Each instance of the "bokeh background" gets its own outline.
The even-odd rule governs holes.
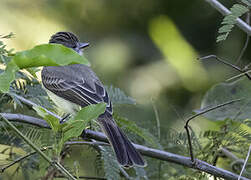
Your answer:
[[[17,51],[29,49],[38,44],[47,43],[51,35],[59,31],[71,31],[78,35],[81,41],[89,42],[90,46],[84,52],[92,67],[105,85],[112,85],[123,90],[137,101],[137,106],[122,106],[116,108],[119,113],[156,135],[156,109],[160,120],[160,130],[162,139],[165,139],[167,132],[171,129],[184,132],[184,120],[195,109],[199,109],[204,94],[211,86],[232,76],[236,73],[231,69],[212,60],[201,62],[197,58],[206,55],[215,54],[231,62],[235,62],[245,41],[245,34],[235,27],[229,38],[222,43],[216,43],[217,30],[222,20],[222,16],[205,1],[201,0],[193,0],[189,1],[183,0],[126,0],[43,0],[39,1],[25,0],[1,0],[0,13],[0,34],[15,33],[15,38],[5,41],[9,48],[13,48]],[[198,132],[205,127],[210,126],[210,122],[199,117],[190,124]],[[234,1],[220,1],[229,8]],[[248,49],[242,62],[248,61]]]

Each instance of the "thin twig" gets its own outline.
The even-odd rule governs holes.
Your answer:
[[[102,177],[98,177],[84,176],[78,176],[80,177],[73,176],[76,178],[90,180],[105,180],[107,179]],[[57,178],[65,178],[65,176],[63,175],[57,175],[53,177]]]
[[[179,164],[183,166],[196,169],[201,171],[206,172],[212,175],[230,180],[236,180],[239,176],[229,171],[225,170],[222,169],[209,164],[203,161],[196,159],[196,164],[192,163],[190,158],[179,155],[172,153],[147,147],[142,145],[134,144],[134,147],[142,154],[149,157],[175,163],[175,164]],[[97,132],[87,129],[86,132],[86,136],[90,138],[104,142],[108,142],[107,138],[106,137],[103,133],[99,132]],[[242,177],[243,180],[248,180],[248,178]]]
[[[47,170],[45,175],[43,175],[45,176],[40,179],[42,180],[49,180],[54,179],[54,178],[58,173],[59,172],[58,169],[58,167],[57,169],[54,165],[54,167],[49,169],[50,170]],[[60,153],[59,157],[58,155],[57,158],[57,162],[61,163],[59,164],[63,163],[63,159],[66,157],[69,152],[69,146],[65,146]],[[75,176],[72,177],[76,178]]]
[[[43,109],[49,114],[61,120],[62,118],[56,114],[48,110],[44,107],[38,105],[31,101],[26,99],[23,97],[13,93],[9,93],[10,96],[14,96],[15,97],[25,104],[30,106],[41,107]]]
[[[242,73],[246,73],[244,74],[249,78],[247,79],[251,80],[251,76],[244,70],[237,66],[228,62],[223,60],[215,55],[207,55],[209,56],[205,56],[197,59],[202,60],[204,60],[212,58],[215,59],[220,62],[238,71]]]
[[[244,172],[245,168],[246,165],[250,155],[251,151],[251,146],[250,144],[249,148],[246,158],[243,165],[242,169],[238,178],[238,180],[240,180],[243,172]]]
[[[186,120],[186,123],[184,127],[186,131],[188,139],[188,141],[189,151],[192,163],[196,162],[194,161],[193,150],[192,146],[191,137],[189,130],[189,122],[193,119],[201,115],[214,110],[230,104],[237,102],[243,99],[235,99],[237,100],[233,100],[222,104],[220,104],[211,108],[206,109],[190,117]]]
[[[134,144],[134,146],[142,155],[165,161],[171,162],[184,166],[184,167],[193,168],[203,172],[223,178],[231,180],[235,180],[238,179],[238,175],[226,170],[216,167],[205,162],[200,160],[196,159],[196,164],[192,163],[190,158],[165,151],[159,150],[136,144]],[[103,133],[99,132],[93,131],[89,129],[85,130],[85,137],[91,139],[93,139],[97,141],[106,142],[107,144],[108,140],[107,138]],[[41,121],[37,121],[37,126],[45,128],[50,128],[49,125],[45,126],[43,125],[45,124],[40,122],[44,120],[41,119]],[[17,121],[22,123],[28,123],[24,120],[26,119],[21,119],[18,121],[18,118],[14,120]],[[5,113],[5,118],[9,119],[8,118],[8,116],[12,114],[9,113]],[[244,180],[248,180],[248,178],[243,177],[240,179]],[[36,120],[32,123],[35,124]]]
[[[124,177],[126,180],[130,180],[131,179],[129,175],[125,170],[123,167],[119,166],[119,169],[121,173]]]
[[[220,62],[236,70],[240,72],[243,72],[241,68],[224,60],[220,58],[215,55],[209,55],[202,57],[198,58],[198,60],[203,60],[212,59],[210,58],[215,59]]]
[[[63,144],[66,146],[67,145],[86,145],[99,146],[97,145],[102,146],[110,146],[110,144],[102,142],[95,142],[79,141],[69,141]],[[19,162],[26,159],[27,158],[28,158],[33,155],[37,153],[37,151],[32,151],[34,152],[31,152],[14,160],[14,161],[9,164],[6,165],[0,169],[0,170],[2,174],[5,170]],[[41,151],[46,151],[44,150],[52,149],[52,146],[49,146],[41,148]]]
[[[207,2],[214,8],[220,12],[221,14],[225,16],[231,13],[227,8],[218,1],[216,0],[204,0]],[[241,19],[239,18],[236,19],[236,24],[238,27],[249,35],[251,35],[251,27]]]
[[[160,120],[158,111],[155,104],[153,100],[152,99],[152,104],[155,116],[157,128],[158,136],[159,141],[161,137],[159,136],[161,136],[160,127]]]
[[[7,168],[8,168],[16,164],[17,163],[18,163],[23,160],[37,153],[37,151],[32,151],[34,152],[31,152],[14,160],[14,161],[9,164],[4,166],[5,167],[2,167],[0,171],[1,171],[2,174]],[[41,148],[41,151],[43,151],[53,148],[51,147],[45,147]]]
[[[218,157],[218,152],[214,157],[212,163],[215,167],[216,166],[219,155]],[[217,180],[217,178],[218,177],[214,176],[214,180]]]
[[[232,77],[224,81],[227,81],[225,82],[233,81],[233,80],[241,77],[245,75],[250,72],[251,72],[251,70],[247,70],[249,71],[246,71],[242,73]]]
[[[103,142],[95,142],[81,141],[69,141],[63,144],[66,145],[84,145],[99,146],[110,146],[110,144]]]
[[[189,130],[189,126],[187,125],[183,128],[185,128],[187,134],[188,144],[189,150],[191,161],[192,162],[194,163],[195,162],[194,159],[193,150],[192,146],[191,137]]]
[[[49,163],[56,167],[57,168],[64,174],[71,179],[75,180],[75,178],[59,163],[52,160],[42,151],[32,142],[17,129],[8,119],[4,117],[0,114],[0,118],[3,119],[4,122],[19,135],[22,140],[23,140],[40,155]]]
[[[235,155],[225,148],[221,148],[219,151],[219,153],[220,153],[227,157],[233,161],[239,160],[239,158]]]
[[[238,58],[237,59],[236,64],[238,65],[240,62],[244,54],[244,53],[246,50],[249,43],[250,35],[247,34],[246,37],[245,43],[242,49]],[[246,15],[246,23],[249,24],[250,20],[250,15],[249,11]]]
[[[130,177],[126,171],[120,166],[118,166],[119,169],[121,173],[124,177],[126,180],[129,180],[130,178]],[[96,146],[99,150],[100,151],[105,151],[104,147],[103,147],[99,145],[97,146]],[[97,143],[97,141],[93,139],[92,138],[92,142]]]

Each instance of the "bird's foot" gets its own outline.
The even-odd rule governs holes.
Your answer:
[[[60,124],[62,124],[68,121],[66,120],[69,120],[70,114],[66,114],[60,121]]]

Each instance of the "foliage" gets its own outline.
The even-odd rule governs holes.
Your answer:
[[[15,79],[15,75],[18,70],[20,69],[33,67],[46,66],[44,65],[51,66],[65,65],[72,64],[76,64],[76,63],[89,65],[88,61],[82,56],[81,56],[73,50],[65,47],[63,45],[55,44],[42,44],[44,45],[39,45],[29,50],[16,53],[14,57],[12,58],[10,62],[7,63],[6,68],[4,72],[0,74],[0,91],[4,92],[8,92],[10,85],[11,82]]]
[[[93,120],[97,119],[100,114],[104,113],[104,112],[106,108],[106,104],[104,103],[100,103],[95,105],[90,105],[86,107],[85,107],[78,112],[74,118],[67,121],[62,129],[63,135],[63,142],[65,142],[71,138],[80,136],[84,129],[86,129],[88,124],[91,120]]]
[[[50,115],[38,106],[43,106],[55,113],[54,105],[47,96],[36,76],[38,69],[34,67],[45,65],[64,65],[78,62],[85,63],[89,62],[82,58],[72,51],[59,45],[39,45],[29,50],[13,54],[11,50],[7,50],[0,38],[0,62],[6,67],[5,71],[1,70],[0,81],[0,112],[22,113],[34,116],[40,116],[48,122],[52,130],[42,129],[36,128],[18,123],[14,123],[22,132],[25,135],[39,147],[51,147],[51,150],[46,151],[47,155],[60,161],[64,161],[65,166],[73,173],[76,172],[76,176],[81,176],[81,161],[88,164],[95,163],[96,170],[100,171],[101,175],[108,179],[121,179],[121,168],[117,162],[111,147],[103,146],[93,146],[91,150],[95,151],[94,156],[97,156],[97,162],[90,162],[86,160],[88,156],[81,156],[66,152],[63,143],[67,141],[78,140],[78,137],[87,126],[91,128],[97,128],[96,124],[90,122],[104,112],[105,108],[105,104],[92,105],[84,108],[75,116],[66,122],[62,123],[56,118]],[[230,100],[242,98],[242,101],[234,103],[230,105],[216,110],[203,115],[206,119],[212,120],[213,128],[208,126],[203,127],[200,133],[193,131],[193,125],[190,124],[191,138],[194,153],[197,158],[206,161],[211,164],[227,168],[236,173],[239,173],[242,167],[242,163],[237,164],[244,159],[249,145],[251,141],[250,116],[250,82],[246,79],[240,79],[231,83],[221,83],[217,84],[207,91],[201,103],[201,107],[200,112],[206,109]],[[138,143],[182,155],[189,156],[187,134],[181,130],[177,129],[171,129],[167,132],[160,131],[158,138],[154,136],[156,130],[150,131],[137,125],[137,123],[119,115],[119,109],[124,107],[120,106],[114,114],[114,118],[119,126],[123,129],[131,140]],[[210,177],[205,173],[199,172],[177,165],[167,162],[145,157],[148,165],[144,168],[136,167],[124,170],[131,179],[207,179]],[[18,157],[31,152],[31,148],[24,143],[4,124],[0,122],[0,143],[8,146],[2,152],[3,155],[9,148],[14,151],[8,154],[8,163],[13,161]],[[249,11],[250,4],[250,0],[242,0],[242,4],[235,4],[231,9],[231,14],[225,17],[219,30],[220,34],[217,39],[217,42],[225,40],[236,23],[236,19]],[[49,164],[36,155],[34,155],[18,164],[18,168],[22,169],[25,179],[37,177],[43,177],[51,168]],[[134,105],[136,101],[132,98],[128,96],[120,89],[111,86],[106,89],[114,105],[120,105],[127,104]],[[32,108],[24,104],[15,96],[18,95],[39,105]],[[73,166],[71,161],[65,161],[65,157],[73,158],[74,155],[78,157],[74,164],[78,164],[77,171]],[[222,152],[223,149],[227,150],[236,159],[232,159]],[[244,176],[250,177],[250,171],[246,169]],[[10,38],[12,34],[0,37],[1,38]],[[23,151],[19,152],[15,148],[19,148]]]
[[[136,125],[136,123],[125,118],[118,116],[120,115],[114,114],[114,117],[119,126],[124,128],[128,131],[132,132],[133,134],[137,135],[145,140],[146,144],[147,144],[155,148],[162,149],[163,149],[159,142],[157,138],[150,133],[150,132],[145,129],[141,128],[140,127]]]
[[[109,147],[103,147],[101,151],[103,162],[104,160],[104,165],[105,177],[109,180],[115,180],[119,179],[120,175],[119,174],[120,172],[118,162],[117,163],[116,158],[112,155],[113,153],[111,148]]]
[[[251,84],[250,82],[246,77],[230,83],[220,83],[215,85],[210,89],[208,90],[203,99],[201,103],[201,109],[204,109],[218,105],[232,100],[241,99],[241,101],[233,103],[229,105],[215,110],[207,113],[204,116],[212,120],[224,120],[228,118],[234,120],[240,120],[238,121],[244,120],[250,118],[251,112],[250,106],[251,100]]]
[[[9,39],[13,37],[15,35],[12,33],[7,34],[9,35],[0,35],[0,62],[5,63],[6,63],[7,59],[7,56],[11,54],[14,49],[8,50],[7,51],[6,46],[3,42],[2,39]]]
[[[106,89],[107,91],[111,100],[113,103],[113,104],[117,105],[122,104],[136,104],[135,98],[134,100],[132,97],[128,97],[123,91],[118,88],[116,88],[111,85],[112,86],[106,87]]]
[[[215,121],[214,122],[215,129],[209,129],[201,133],[199,137],[200,144],[202,144],[199,151],[197,151],[197,156],[201,159],[211,164],[225,167],[238,174],[241,172],[245,156],[251,141],[250,114],[250,102],[251,98],[250,89],[251,84],[249,79],[244,77],[231,82],[218,83],[207,91],[201,103],[201,109],[195,111],[197,114],[210,108],[228,101],[240,99],[241,100],[220,108],[202,115],[209,120]],[[225,16],[222,22],[223,26],[217,31],[221,34],[217,38],[217,42],[225,40],[236,23],[236,19],[246,13],[250,13],[251,1],[249,0],[242,0],[242,4],[234,4],[231,9],[231,14]],[[251,176],[251,170],[247,167],[245,167],[243,175],[250,178]],[[238,61],[241,60],[249,41],[247,39],[246,43],[239,56]],[[230,66],[237,69],[242,69],[239,67],[229,63]],[[248,66],[246,66],[247,70]]]
[[[249,9],[247,9],[251,6],[251,2],[248,0],[242,0],[242,3],[244,3],[244,5],[240,4],[234,4],[230,9],[231,13],[229,15],[225,16],[222,22],[221,21],[222,26],[220,27],[218,31],[219,35],[218,34],[217,39],[216,41],[219,42],[225,40],[227,40],[226,39],[231,31],[232,31],[232,29],[236,23],[237,18],[238,18],[247,12],[248,12]]]
[[[23,133],[27,137],[39,147],[52,147],[52,151],[47,151],[48,156],[59,156],[63,150],[63,143],[70,139],[77,138],[92,120],[97,118],[100,114],[104,112],[106,105],[103,103],[88,106],[79,111],[76,115],[66,122],[62,123],[56,118],[45,111],[44,107],[55,112],[52,102],[48,98],[46,93],[43,89],[37,78],[35,73],[39,70],[35,68],[45,64],[50,65],[63,65],[73,63],[71,57],[77,61],[82,61],[86,59],[81,59],[66,48],[60,46],[40,45],[30,50],[21,52],[10,56],[8,55],[9,51],[2,49],[3,54],[8,61],[1,61],[7,68],[1,73],[1,77],[7,77],[8,79],[2,78],[1,85],[2,90],[0,104],[3,105],[1,108],[1,112],[5,112],[11,110],[11,112],[19,112],[20,110],[28,114],[39,116],[46,120],[52,129],[52,131],[46,130],[41,130],[19,125]],[[120,170],[116,159],[110,147],[102,147],[101,154],[105,175],[109,179],[118,179]],[[156,147],[161,147],[153,136],[143,128],[139,128],[136,124],[120,117],[118,121],[121,126],[144,139],[150,144]],[[46,172],[44,168],[47,168],[49,164],[36,155],[37,156],[32,156],[19,165],[20,168],[26,167],[30,164],[34,164],[28,168],[24,168],[23,172],[26,178],[33,177],[35,176],[27,170]],[[30,153],[33,150],[14,135],[11,129],[2,124],[1,128],[3,129],[2,143],[12,144],[16,147],[24,149],[26,153]],[[107,88],[113,104],[135,104],[135,100],[133,98],[129,97],[121,90],[112,86]],[[16,95],[18,95],[37,104],[36,106],[33,106],[33,110],[26,105],[24,105]],[[138,178],[143,177],[147,178],[146,172],[141,168],[135,168],[135,176]],[[7,88],[6,84],[10,83],[11,81],[9,93],[4,93]],[[64,53],[64,57],[70,57],[65,61],[61,61],[62,57],[60,56]],[[12,161],[21,156],[19,155],[12,157]],[[9,141],[5,141],[6,137],[10,138]],[[13,107],[6,106],[8,104]]]

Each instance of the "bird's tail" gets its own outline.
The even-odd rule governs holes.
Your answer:
[[[139,166],[145,166],[145,164],[140,154],[139,153],[132,144],[122,131],[116,124],[111,116],[109,117],[105,116],[103,117],[99,117],[98,120],[104,132],[107,136],[109,141],[112,146],[118,161],[121,165],[126,167],[130,167],[134,165]]]

